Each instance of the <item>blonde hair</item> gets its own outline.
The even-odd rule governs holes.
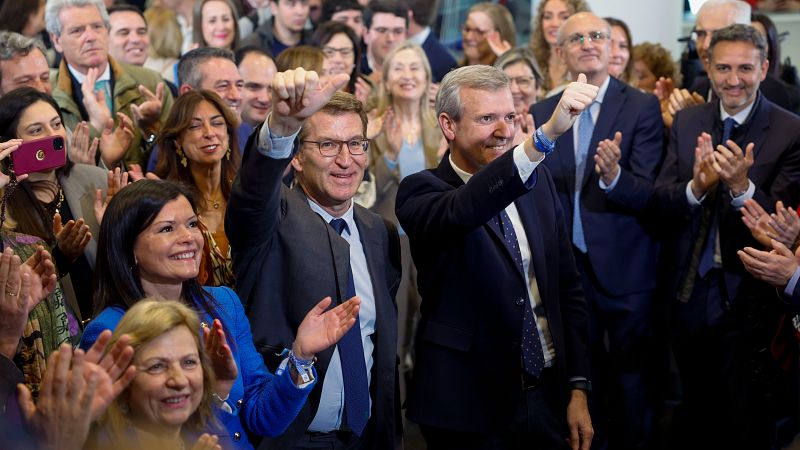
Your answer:
[[[387,85],[388,84],[389,64],[398,53],[405,50],[411,50],[421,59],[426,76],[426,85],[424,90],[420,99],[421,117],[423,126],[437,126],[436,116],[434,110],[430,107],[429,96],[429,89],[431,85],[432,77],[432,72],[428,58],[423,49],[417,44],[407,41],[392,49],[386,56],[383,64],[382,79],[377,94],[377,102],[376,111],[379,116],[384,114],[392,105],[394,100],[391,92]]]
[[[163,7],[150,7],[143,14],[148,25],[148,33],[150,41],[150,56],[161,58],[180,58],[181,52],[183,37],[176,15],[173,11]]]
[[[307,45],[298,45],[286,49],[279,54],[275,60],[277,71],[280,72],[301,67],[308,71],[314,71],[319,74],[323,70],[324,54],[319,47]]]
[[[551,52],[550,44],[546,41],[542,27],[544,9],[548,2],[556,0],[544,0],[539,3],[536,14],[531,27],[532,31],[529,42],[543,77],[543,86],[546,91],[556,86],[550,86],[551,80],[549,80],[549,63]],[[564,2],[567,6],[571,15],[580,12],[591,12],[588,3],[584,0],[557,0]]]
[[[486,2],[482,2],[473,5],[467,12],[467,16],[473,12],[481,12],[487,15],[492,22],[495,30],[499,32],[502,41],[507,41],[512,47],[516,46],[517,40],[513,17],[509,11],[505,6],[496,3]]]
[[[129,343],[136,353],[141,348],[167,332],[182,326],[187,327],[195,341],[202,365],[204,392],[199,406],[186,423],[192,430],[204,430],[210,422],[218,426],[212,412],[211,388],[215,380],[212,368],[199,337],[200,321],[196,312],[178,301],[145,298],[133,305],[124,315],[115,329],[107,349],[112,349],[117,341],[124,335],[128,335],[130,339]],[[109,407],[98,423],[108,428],[112,442],[124,444],[127,440],[131,422],[121,406],[126,402],[130,392],[127,388]]]

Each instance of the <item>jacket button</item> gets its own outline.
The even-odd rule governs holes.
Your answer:
[[[237,407],[241,407],[243,403],[243,401],[244,400],[240,399],[236,402],[237,406]]]
[[[515,304],[518,306],[523,306],[524,304],[524,299],[521,297],[515,301]]]
[[[237,442],[241,439],[241,433],[237,432],[236,431],[233,435],[233,440]]]

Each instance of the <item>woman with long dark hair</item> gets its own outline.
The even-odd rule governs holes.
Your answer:
[[[95,293],[97,315],[85,330],[81,343],[83,348],[88,348],[105,328],[114,330],[127,309],[146,297],[179,301],[197,311],[202,321],[201,329],[194,332],[203,333],[216,381],[210,388],[215,402],[215,415],[225,427],[220,439],[237,448],[252,449],[245,430],[260,436],[275,436],[283,433],[305,403],[314,381],[313,363],[315,354],[336,343],[355,322],[360,302],[356,297],[326,312],[331,300],[327,298],[318,303],[298,326],[297,337],[281,369],[274,375],[269,372],[254,345],[249,323],[240,299],[229,287],[202,287],[197,279],[204,240],[198,226],[196,205],[191,190],[178,183],[160,180],[141,180],[123,189],[109,202],[101,225]]]

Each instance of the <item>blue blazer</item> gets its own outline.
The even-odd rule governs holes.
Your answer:
[[[514,413],[521,388],[520,343],[528,280],[513,260],[500,231],[490,220],[512,202],[516,205],[531,247],[532,263],[555,348],[555,368],[565,409],[570,377],[589,377],[587,309],[567,234],[562,210],[548,169],[540,164],[526,184],[522,183],[513,160],[513,151],[508,151],[477,173],[465,185],[454,171],[446,154],[438,167],[408,176],[401,182],[396,203],[397,218],[410,239],[412,255],[418,271],[418,287],[421,298],[421,318],[416,339],[416,361],[413,381],[407,400],[407,417],[420,424],[456,430],[484,433],[504,428]]]
[[[663,155],[663,123],[657,98],[611,78],[600,111],[589,146],[581,193],[581,218],[591,264],[601,286],[608,293],[618,296],[654,289],[656,284],[656,269],[658,254],[658,243],[648,230],[644,214]],[[570,238],[574,211],[575,155],[573,131],[569,130],[557,139],[555,152],[543,161],[551,171],[560,201],[564,209]],[[594,159],[599,141],[613,138],[616,131],[622,132],[620,168],[622,172],[614,189],[607,193],[599,185],[600,176],[594,170]],[[562,96],[558,95],[536,104],[531,109],[536,124],[546,123]]]
[[[423,43],[422,48],[428,58],[431,68],[433,77],[432,78],[432,83],[439,83],[449,71],[457,67],[456,61],[451,54],[440,42],[432,30],[426,39]]]
[[[217,307],[214,311],[201,313],[201,321],[211,324],[216,317],[223,323],[239,372],[227,402],[232,410],[232,414],[215,407],[216,416],[224,426],[224,430],[213,429],[208,432],[219,435],[223,448],[247,450],[253,448],[247,437],[246,430],[260,436],[277,436],[284,432],[306,402],[308,395],[312,390],[312,385],[302,389],[295,385],[287,369],[279,376],[271,374],[265,366],[262,357],[255,349],[249,323],[238,297],[232,290],[226,287],[204,287],[214,297]],[[86,328],[80,344],[81,348],[86,349],[92,345],[102,331],[109,329],[114,330],[126,311],[122,307],[112,306],[103,310]]]

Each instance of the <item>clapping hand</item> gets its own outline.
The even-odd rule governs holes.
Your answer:
[[[800,260],[800,248],[794,254],[786,246],[775,240],[770,241],[772,251],[763,251],[751,247],[747,247],[737,252],[747,271],[756,278],[766,282],[775,287],[781,289],[785,287],[798,267]]]
[[[212,329],[203,328],[203,340],[206,354],[210,358],[212,368],[216,376],[216,383],[213,392],[221,398],[227,398],[238,375],[238,369],[230,347],[227,343],[226,336],[219,319],[215,319],[212,325]]]
[[[193,445],[192,450],[221,450],[222,448],[218,442],[218,436],[205,433],[197,440],[197,442]]]
[[[360,307],[360,299],[356,296],[332,309],[326,311],[332,301],[330,297],[326,297],[315,306],[306,316],[298,328],[296,337],[292,350],[297,357],[304,360],[311,360],[319,352],[338,342],[341,338],[355,323]]]
[[[614,136],[613,140],[606,139],[600,142],[594,157],[595,164],[595,170],[602,178],[607,187],[613,182],[620,170],[619,162],[621,158],[621,151],[620,146],[622,138],[622,133],[617,131]]]
[[[103,193],[102,189],[97,189],[94,205],[94,213],[98,224],[102,223],[102,219],[110,201],[121,189],[129,184],[129,172],[124,172],[119,168],[117,168],[112,171],[108,171],[107,178],[107,187],[105,201],[103,198]]]
[[[110,330],[104,330],[86,353],[86,361],[88,368],[84,375],[88,376],[90,370],[95,370],[98,374],[98,381],[96,394],[92,400],[91,407],[87,410],[92,420],[98,419],[113,401],[128,385],[136,375],[136,368],[131,365],[135,351],[129,344],[130,340],[129,336],[124,335],[119,338],[110,350],[106,350],[113,336]]]
[[[53,232],[56,238],[58,249],[72,262],[81,255],[92,238],[88,225],[85,225],[83,219],[73,220],[68,221],[64,226],[61,221],[61,214],[55,213],[53,220]]]
[[[126,115],[120,112],[117,115],[119,119],[119,124],[115,129],[113,120],[109,119],[106,124],[101,134],[99,146],[103,161],[106,167],[110,168],[115,166],[124,156],[131,144],[134,134],[132,120]]]
[[[36,252],[26,260],[22,268],[23,275],[27,273],[31,277],[28,304],[35,306],[43,300],[55,290],[57,283],[57,272],[51,254],[40,245],[37,248]]]
[[[532,114],[528,113],[517,113],[514,118],[515,135],[512,142],[512,149],[530,137],[535,130],[535,123]]]
[[[714,154],[713,168],[717,173],[719,177],[735,195],[740,195],[746,191],[749,185],[749,181],[747,175],[749,168],[754,164],[754,158],[753,154],[754,146],[752,142],[747,145],[744,151],[732,140],[728,139],[725,145],[718,145]]]
[[[698,199],[705,195],[719,180],[719,176],[713,167],[714,161],[714,153],[711,141],[711,136],[704,132],[697,138],[697,145],[695,149],[695,158],[693,168],[692,191],[694,196]]]
[[[99,144],[99,138],[92,138],[90,144],[90,134],[89,125],[86,121],[81,121],[74,127],[68,150],[68,155],[71,161],[77,164],[95,165],[96,154]]]
[[[502,39],[499,31],[496,30],[489,33],[486,37],[487,43],[492,51],[496,56],[500,56],[509,50],[513,47],[508,41]]]
[[[30,276],[23,274],[21,268],[22,264],[20,258],[14,254],[13,250],[7,247],[0,255],[0,353],[9,359],[14,357],[21,337],[30,312],[38,302],[32,304],[29,293],[31,281]]]
[[[134,104],[131,105],[131,113],[136,127],[143,130],[148,130],[152,131],[155,126],[159,121],[162,113],[163,102],[165,89],[164,83],[162,82],[157,85],[155,94],[143,85],[139,85],[138,90],[146,100],[138,105]]]
[[[83,95],[83,104],[89,117],[91,125],[95,130],[102,131],[112,117],[112,112],[110,111],[106,102],[105,93],[103,89],[99,89],[95,90],[95,84],[100,73],[97,68],[93,67],[88,69],[85,80],[81,85],[81,91]]]
[[[767,247],[771,246],[771,240],[774,239],[789,248],[793,247],[800,233],[800,219],[797,213],[794,209],[787,209],[781,201],[776,202],[776,212],[769,215],[765,209],[753,199],[747,199],[741,209],[743,221],[750,231],[753,236],[758,242]]]

